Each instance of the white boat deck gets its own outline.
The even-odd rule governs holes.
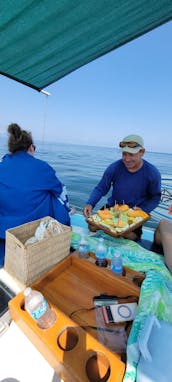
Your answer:
[[[0,382],[5,382],[56,382],[60,381],[59,377],[54,373],[54,371],[49,364],[27,338],[14,322],[12,322],[9,329],[0,337],[0,358],[1,362],[0,371]]]
[[[31,342],[13,321],[8,325],[9,321],[9,314],[5,314],[5,316],[0,319],[0,382],[60,382],[61,380],[56,374],[53,369],[36,348]],[[6,271],[2,268],[0,271],[0,279],[11,289],[16,293],[20,292],[20,288],[18,284],[14,281]]]

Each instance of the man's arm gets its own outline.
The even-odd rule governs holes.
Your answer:
[[[88,205],[89,203],[93,207],[98,203],[101,198],[107,194],[111,186],[112,179],[112,175],[111,166],[109,166],[105,171],[103,175],[103,176],[98,184],[93,190],[87,202]]]
[[[161,176],[158,170],[156,169],[155,168],[154,172],[151,177],[148,187],[148,196],[147,198],[140,206],[144,211],[149,213],[157,207],[160,201],[161,197]]]
[[[100,181],[97,185],[93,190],[91,194],[83,211],[85,216],[90,216],[92,212],[92,210],[102,197],[106,195],[110,189],[113,175],[114,164],[111,164],[105,171]]]
[[[156,208],[159,204],[161,196],[161,194],[156,194],[158,195],[155,195],[146,200],[145,202],[140,205],[140,208],[146,212],[149,213]]]

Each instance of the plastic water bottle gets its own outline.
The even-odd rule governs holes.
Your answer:
[[[46,299],[44,297],[39,291],[33,290],[29,287],[24,290],[25,304],[25,309],[30,315],[33,319],[37,321],[37,325],[42,329],[46,329],[50,327],[55,323],[56,319],[56,313],[50,308],[48,303]]]
[[[116,275],[120,275],[121,276],[123,272],[123,268],[122,259],[120,254],[117,250],[117,252],[115,252],[114,256],[111,260],[111,269]]]
[[[78,250],[78,256],[81,258],[89,258],[89,247],[87,242],[84,236],[82,236],[81,239]]]
[[[103,238],[99,238],[98,244],[97,246],[95,256],[96,254],[96,260],[95,264],[102,267],[107,267],[108,261],[107,263],[106,256],[106,247],[104,243],[104,239]]]

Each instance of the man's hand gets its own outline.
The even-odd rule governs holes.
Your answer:
[[[136,206],[134,206],[133,209],[136,210],[141,210],[141,208]]]
[[[83,212],[84,216],[88,218],[90,215],[91,217],[93,207],[90,205],[86,205],[83,210]]]

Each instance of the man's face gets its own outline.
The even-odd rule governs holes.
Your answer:
[[[122,155],[122,159],[124,164],[128,170],[128,171],[133,172],[137,171],[142,165],[142,157],[144,154],[145,149],[141,149],[138,153],[134,154],[132,154],[127,152],[123,152]]]

